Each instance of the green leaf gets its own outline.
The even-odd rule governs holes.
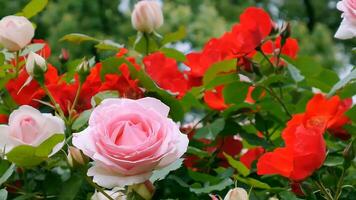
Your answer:
[[[0,200],[7,200],[8,193],[6,189],[1,189],[0,192]]]
[[[184,26],[180,26],[178,30],[175,32],[166,34],[162,40],[161,43],[162,46],[168,43],[176,42],[181,40],[185,38],[187,34],[186,28]]]
[[[162,180],[172,171],[176,170],[181,167],[182,164],[184,159],[183,160],[182,158],[177,160],[171,164],[167,166],[162,169],[153,171],[153,173],[151,177],[150,176],[150,180],[152,183],[156,181]]]
[[[4,64],[5,62],[5,55],[2,53],[0,53],[0,66]]]
[[[356,69],[353,69],[351,73],[346,76],[346,77],[342,79],[334,85],[328,94],[328,96],[331,96],[335,94],[337,90],[338,90],[344,87],[351,81],[355,79],[356,79]]]
[[[122,49],[124,45],[116,43],[116,42],[109,40],[103,40],[105,41],[101,41],[99,44],[95,45],[95,49],[96,48],[99,50],[105,50],[118,51],[121,47]]]
[[[73,200],[75,199],[77,194],[79,191],[84,180],[83,175],[82,175],[78,173],[74,173],[76,174],[72,174],[72,175],[67,181],[62,184],[62,188],[60,193],[58,197],[58,200]]]
[[[231,74],[226,74],[218,75],[214,78],[206,85],[204,86],[206,90],[209,90],[221,85],[224,85],[229,84],[236,81],[238,78],[236,74],[234,73],[229,73]]]
[[[47,157],[52,151],[54,147],[65,139],[65,138],[64,134],[55,134],[43,142],[37,147],[35,149],[35,155],[39,157]]]
[[[221,118],[220,118],[211,123],[206,124],[206,125],[198,130],[194,136],[195,139],[199,139],[203,138],[211,140],[214,140],[217,135],[224,129],[225,124],[225,120]]]
[[[42,43],[34,43],[36,44],[31,44],[27,45],[25,49],[21,51],[20,57],[21,56],[25,56],[29,54],[31,52],[36,52],[41,50],[46,45]]]
[[[254,188],[266,189],[270,189],[271,187],[267,184],[260,181],[259,180],[248,177],[246,177],[234,176],[235,179],[239,182],[241,182],[248,185],[252,186]]]
[[[325,166],[332,167],[342,165],[344,161],[344,158],[340,156],[334,156],[328,155],[323,165]]]
[[[100,104],[102,101],[108,98],[118,98],[119,96],[118,92],[117,91],[113,91],[109,90],[107,91],[103,91],[96,94],[91,98],[91,104],[93,108]]]
[[[0,185],[1,185],[7,181],[10,177],[14,171],[15,169],[15,164],[11,164],[8,169],[4,172],[0,178]]]
[[[210,154],[207,152],[199,149],[195,147],[189,146],[186,153],[189,154],[195,155],[199,157],[200,158],[209,157]]]
[[[284,192],[280,192],[279,195],[281,200],[300,200],[300,199],[296,197],[294,193],[290,191],[282,191]]]
[[[291,76],[295,82],[299,82],[303,80],[304,80],[304,76],[302,76],[300,70],[290,63],[286,61],[284,62],[287,62],[288,65],[287,68]]]
[[[195,172],[195,171],[188,170],[188,174],[190,178],[191,178],[195,181],[205,183],[209,182],[208,183],[211,185],[219,183],[221,180],[221,179],[215,176],[212,176],[212,175],[199,172]]]
[[[99,40],[95,38],[84,34],[78,33],[70,33],[72,34],[68,34],[64,36],[59,40],[61,41],[65,41],[74,43],[79,44],[83,42],[91,41],[95,42],[99,42]]]
[[[209,84],[216,76],[220,74],[225,73],[232,72],[230,71],[236,70],[236,59],[232,59],[230,60],[225,60],[214,64],[210,67],[209,68],[204,75],[203,80],[203,85],[205,86]],[[239,79],[238,75],[235,74],[236,79],[234,80],[239,80]]]
[[[241,82],[237,81],[238,82],[234,82],[224,87],[223,92],[224,99],[227,104],[238,104],[244,102],[246,98],[248,92],[249,84],[245,82]]]
[[[36,15],[44,9],[48,3],[48,0],[31,0],[22,10],[19,14],[18,12],[17,15],[23,16],[29,19]]]
[[[236,160],[231,156],[227,154],[224,151],[223,153],[227,160],[230,165],[234,168],[243,176],[248,176],[250,174],[250,170],[241,162]]]
[[[56,145],[61,142],[64,138],[64,134],[55,134],[49,138],[37,147],[35,147],[28,145],[21,145],[14,148],[8,153],[6,155],[8,160],[14,163],[19,166],[24,167],[31,167],[39,164],[48,158],[48,156],[52,151],[55,145]]]
[[[93,110],[94,109],[88,109],[90,110],[86,110],[82,112],[74,122],[72,125],[72,129],[77,131],[81,129],[84,125],[86,125],[88,121]]]
[[[356,106],[353,106],[352,108],[348,110],[345,114],[354,122],[356,122]]]
[[[230,179],[225,179],[220,182],[220,183],[213,185],[205,185],[204,187],[200,188],[196,188],[190,187],[190,191],[191,191],[197,194],[205,193],[206,194],[210,193],[214,191],[219,191],[223,190],[227,187],[233,184],[233,181]]]
[[[175,60],[180,62],[184,62],[186,59],[185,55],[181,52],[175,49],[171,48],[161,48],[159,51],[166,55],[167,57],[175,59]]]

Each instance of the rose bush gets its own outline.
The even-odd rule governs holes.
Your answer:
[[[53,55],[58,51],[52,51],[49,43],[40,39],[34,39],[34,30],[43,24],[34,25],[29,20],[47,6],[47,0],[32,0],[15,16],[4,17],[0,22],[0,147],[0,199],[17,199],[102,200],[126,199],[130,200],[171,199],[277,199],[340,200],[353,199],[355,195],[356,119],[356,110],[354,105],[356,70],[351,68],[348,74],[341,74],[333,69],[322,67],[322,58],[313,55],[305,56],[305,44],[299,42],[300,36],[293,34],[297,26],[274,17],[261,7],[249,7],[241,11],[238,20],[226,32],[208,40],[201,50],[197,48],[183,53],[179,48],[188,31],[183,27],[171,33],[162,30],[164,1],[140,0],[133,8],[131,15],[132,27],[139,32],[123,44],[103,38],[97,38],[81,33],[73,33],[63,36],[60,41],[78,48],[92,47],[93,54],[78,58],[64,48],[59,55]],[[337,2],[337,9],[343,12],[341,26],[334,37],[344,39],[354,37],[355,0],[345,0]],[[311,46],[320,47],[310,41]]]

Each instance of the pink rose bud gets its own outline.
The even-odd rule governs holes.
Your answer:
[[[100,105],[94,108],[89,120],[88,127],[80,133],[73,134],[73,145],[84,152],[83,153],[93,159],[93,165],[88,171],[87,176],[93,176],[93,181],[99,185],[106,188],[144,183],[150,178],[154,170],[158,170],[164,168],[177,160],[187,151],[188,141],[187,135],[181,133],[177,124],[168,117],[169,107],[157,99],[149,97],[136,100],[121,98],[111,98],[103,100]]]
[[[69,145],[68,152],[68,157],[67,155],[68,162],[72,168],[73,167],[83,165],[84,165],[89,161],[87,157],[86,156],[82,154],[80,150],[74,147],[70,146]]]
[[[38,146],[52,136],[56,134],[64,134],[65,128],[64,123],[62,119],[58,117],[48,113],[42,113],[36,109],[30,106],[24,105],[11,113],[9,117],[9,125],[0,125],[0,149],[3,150],[5,149],[5,153],[7,153],[17,146],[22,145],[28,145],[36,147]],[[64,144],[64,141],[55,146],[51,152],[50,156],[54,154],[60,150]]]
[[[230,190],[229,191],[225,197],[224,200],[249,200],[248,195],[245,189],[241,188],[237,188],[239,187],[235,188]]]
[[[20,50],[30,43],[34,35],[34,27],[33,27],[31,22],[26,18],[21,16],[6,16],[0,20],[0,42],[4,47],[10,51],[18,51]]]
[[[44,58],[37,54],[33,52],[30,52],[28,55],[26,62],[26,66],[25,67],[27,72],[30,76],[35,77],[36,75],[36,73],[38,73],[42,74],[47,71],[47,66],[46,61]]]
[[[356,36],[356,0],[342,0],[337,3],[337,9],[343,12],[342,17],[343,19],[335,35],[335,38],[342,39],[350,39]]]
[[[141,32],[143,32],[150,33],[157,29],[162,25],[164,20],[161,8],[158,2],[157,1],[149,0],[142,0],[144,1],[140,1],[136,4],[132,13],[131,19],[133,27],[137,30]]]

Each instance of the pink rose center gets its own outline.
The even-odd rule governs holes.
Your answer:
[[[117,145],[128,146],[135,146],[144,142],[149,136],[147,129],[142,123],[134,123],[131,121],[121,121],[115,124],[109,129],[113,130],[108,134],[110,135],[110,139]]]
[[[20,136],[22,138],[18,138],[20,139],[25,143],[29,144],[33,142],[37,137],[40,132],[37,122],[34,119],[30,117],[24,117],[20,122],[20,129],[21,133]]]

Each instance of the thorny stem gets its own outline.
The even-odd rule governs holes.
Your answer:
[[[342,189],[342,185],[345,175],[345,170],[343,170],[338,182],[337,187],[334,198],[334,200],[338,200],[340,196]]]

